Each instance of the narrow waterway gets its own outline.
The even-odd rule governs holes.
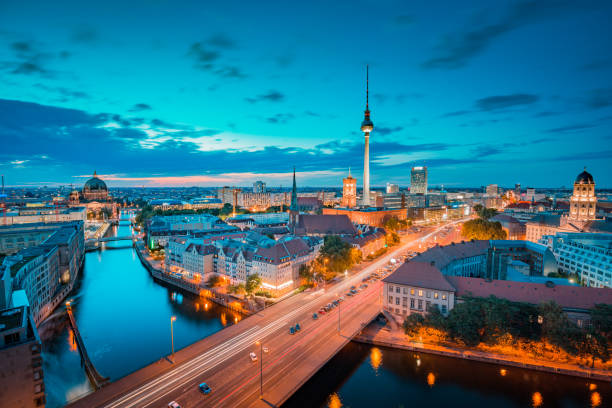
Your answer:
[[[445,407],[462,408],[489,407],[502,408],[549,407],[567,408],[600,407],[611,406],[612,390],[609,383],[546,373],[431,355],[354,343],[349,343],[295,394],[281,408],[371,408]]]
[[[129,241],[106,243],[104,249],[86,254],[84,268],[71,298],[75,317],[92,362],[101,374],[115,380],[171,353],[170,317],[175,315],[174,330],[175,349],[182,348],[217,331],[241,318],[239,315],[193,296],[179,293],[154,281],[140,262]],[[43,345],[45,384],[48,408],[62,407],[67,402],[92,391],[86,376],[80,364],[80,357],[72,338],[72,333],[67,323],[64,309],[60,308],[40,329]],[[110,234],[121,236],[131,234],[130,222],[122,221]]]

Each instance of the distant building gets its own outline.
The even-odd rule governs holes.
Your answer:
[[[372,226],[383,226],[385,220],[391,217],[396,217],[400,220],[405,220],[407,217],[407,211],[404,209],[379,209],[370,207],[370,208],[355,209],[341,208],[323,208],[323,215],[346,215],[352,223],[359,224],[364,224]]]
[[[403,193],[396,192],[394,193],[386,193],[383,197],[383,205],[384,209],[399,209],[406,208],[406,195]]]
[[[485,194],[488,196],[493,197],[497,197],[499,194],[498,189],[499,189],[497,184],[489,184],[491,185],[487,185]]]
[[[498,222],[502,225],[502,229],[506,232],[508,240],[524,240],[526,235],[526,228],[525,223],[521,222],[516,218],[507,214],[502,213],[496,215],[489,220],[491,221]]]
[[[253,193],[266,193],[266,183],[262,181],[257,181],[253,183]]]
[[[74,207],[85,207],[86,209],[88,218],[115,218],[117,215],[117,205],[109,193],[108,188],[105,182],[97,176],[97,172],[94,171],[92,178],[88,179],[85,183],[80,193],[76,190],[72,191],[69,196],[69,206]]]
[[[410,194],[427,194],[428,189],[427,172],[427,167],[424,166],[420,167],[412,167],[411,172],[411,179]]]
[[[357,203],[357,183],[356,179],[352,177],[350,173],[350,168],[348,177],[343,179],[343,193],[341,202],[343,207],[351,208],[355,207]]]
[[[386,186],[386,193],[389,194],[399,193],[399,185],[390,183],[387,183]]]
[[[203,197],[201,198],[196,198],[192,199],[188,202],[188,206],[193,209],[211,209],[218,208],[218,209],[222,208],[224,204],[220,199],[212,197]]]
[[[520,183],[516,183],[514,189],[514,194],[516,198],[517,201],[520,201],[521,199],[521,185]]]
[[[578,175],[574,183],[573,195],[570,198],[570,203],[569,222],[585,222],[596,219],[596,212],[597,198],[595,192],[595,184],[592,175],[585,170]]]
[[[2,217],[2,225],[13,225],[35,223],[56,223],[58,222],[87,221],[87,210],[82,207],[72,208],[74,207],[52,207],[45,206],[41,207],[31,207],[21,208],[17,211],[8,211],[4,217]]]
[[[27,305],[23,305],[16,307],[8,308],[0,311],[0,395],[2,406],[28,408],[41,407],[45,405],[45,393],[43,377],[43,363],[41,349],[41,342],[35,325],[29,313]]]

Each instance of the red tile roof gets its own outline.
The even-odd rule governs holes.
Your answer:
[[[575,286],[557,285],[549,288],[544,284],[499,280],[487,281],[481,278],[476,278],[452,276],[445,277],[456,289],[456,295],[460,297],[470,294],[476,297],[485,297],[494,296],[516,302],[523,302],[537,305],[542,302],[553,301],[567,309],[590,309],[599,303],[612,304],[612,289],[606,288],[595,288]]]
[[[397,270],[383,280],[383,282],[418,287],[449,291],[455,292],[455,290],[438,269],[438,268],[428,263],[410,261],[400,266]]]
[[[297,227],[298,231],[307,234],[345,235],[347,234],[354,235],[357,231],[347,215],[322,215],[300,214]]]

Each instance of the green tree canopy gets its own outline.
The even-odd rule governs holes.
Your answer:
[[[257,290],[261,285],[262,281],[261,277],[257,274],[252,274],[247,277],[246,282],[245,289],[247,294],[251,294]]]
[[[461,232],[462,236],[469,240],[479,240],[502,239],[506,239],[508,234],[504,231],[500,222],[493,222],[480,218],[467,221],[468,222],[463,223]]]

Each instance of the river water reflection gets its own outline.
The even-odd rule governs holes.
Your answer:
[[[174,324],[175,349],[180,349],[219,330],[241,318],[239,315],[198,298],[177,292],[154,281],[140,262],[129,241],[106,243],[104,249],[86,254],[84,268],[71,297],[75,318],[91,359],[100,373],[115,380],[171,353],[170,316],[178,317]],[[80,363],[80,357],[72,339],[72,333],[67,325],[64,311],[61,307],[40,329],[43,345],[45,384],[48,407],[58,407],[92,390]],[[129,224],[124,221],[112,230],[111,235],[123,236],[131,233]]]
[[[600,407],[611,406],[612,390],[609,383],[501,366],[385,348],[354,343],[350,343],[284,404],[282,408],[306,408],[327,407],[331,408],[402,407],[449,407],[458,408],[493,407],[497,408],[532,407]]]

